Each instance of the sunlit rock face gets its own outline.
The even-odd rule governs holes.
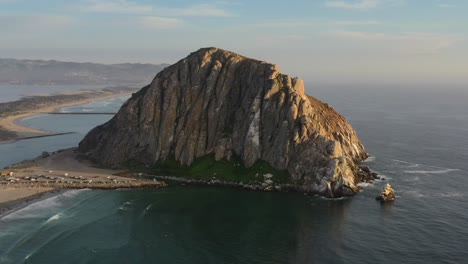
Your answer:
[[[184,165],[190,165],[196,158],[211,154],[218,160],[229,159],[235,155],[241,159],[247,168],[261,160],[266,161],[277,170],[288,170],[291,184],[296,190],[334,196],[349,195],[356,191],[357,175],[362,172],[356,163],[368,157],[353,128],[341,115],[325,103],[305,94],[303,81],[280,73],[278,65],[247,58],[235,53],[216,48],[203,48],[158,73],[152,82],[131,97],[112,120],[93,129],[79,145],[79,150],[93,160],[105,166],[118,167],[131,161],[151,165],[165,159],[173,159]]]

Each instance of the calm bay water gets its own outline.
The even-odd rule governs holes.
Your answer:
[[[331,200],[294,193],[264,193],[224,188],[174,186],[157,190],[109,191],[73,190],[35,203],[0,219],[0,263],[465,263],[468,256],[466,249],[468,242],[468,206],[467,200],[468,178],[468,92],[461,90],[375,89],[355,88],[345,90],[326,86],[308,92],[333,106],[348,118],[372,157],[366,163],[387,179],[368,186],[361,194],[349,199]],[[44,150],[53,150],[76,145],[86,132],[95,125],[106,121],[110,116],[49,116],[45,115],[22,121],[29,125],[57,132],[74,131],[79,133],[64,136],[36,139],[0,145],[0,158],[0,166],[36,156]],[[373,200],[386,182],[390,182],[398,193],[395,203],[382,204]],[[124,98],[110,102],[99,102],[73,109],[73,111],[114,110],[123,102]]]

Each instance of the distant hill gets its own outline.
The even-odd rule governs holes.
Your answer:
[[[157,65],[151,64],[135,64],[131,63],[115,64],[105,65],[107,64],[89,63],[66,62],[51,60],[29,60],[7,59],[0,58],[0,84],[14,84],[33,85],[46,84],[67,85],[71,84],[90,85],[143,85],[151,82],[155,75],[169,64],[161,64]]]

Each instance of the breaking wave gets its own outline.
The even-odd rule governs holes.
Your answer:
[[[55,196],[42,200],[40,200],[3,217],[0,220],[3,221],[10,221],[14,220],[23,219],[44,218],[44,212],[50,211],[54,209],[59,208],[63,203],[63,199],[68,199],[72,198],[85,191],[89,191],[91,189],[82,189],[78,190],[69,190]],[[56,214],[47,220],[48,222],[52,217],[56,217]]]
[[[51,222],[54,221],[61,219],[61,218],[63,215],[62,213],[58,213],[49,218],[46,222],[46,224]]]

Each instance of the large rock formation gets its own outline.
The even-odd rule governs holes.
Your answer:
[[[241,159],[246,167],[250,167],[260,160],[266,161],[276,169],[289,171],[291,185],[297,190],[333,196],[349,195],[356,191],[356,178],[363,173],[356,163],[365,159],[367,155],[354,130],[344,118],[328,105],[304,93],[303,80],[281,74],[277,65],[248,58],[218,48],[203,48],[158,73],[152,82],[131,97],[112,120],[93,129],[79,145],[79,150],[93,160],[105,166],[118,167],[130,161],[150,165],[166,159],[173,159],[184,165],[188,165],[198,158],[212,153],[216,160],[229,159],[235,155]]]

